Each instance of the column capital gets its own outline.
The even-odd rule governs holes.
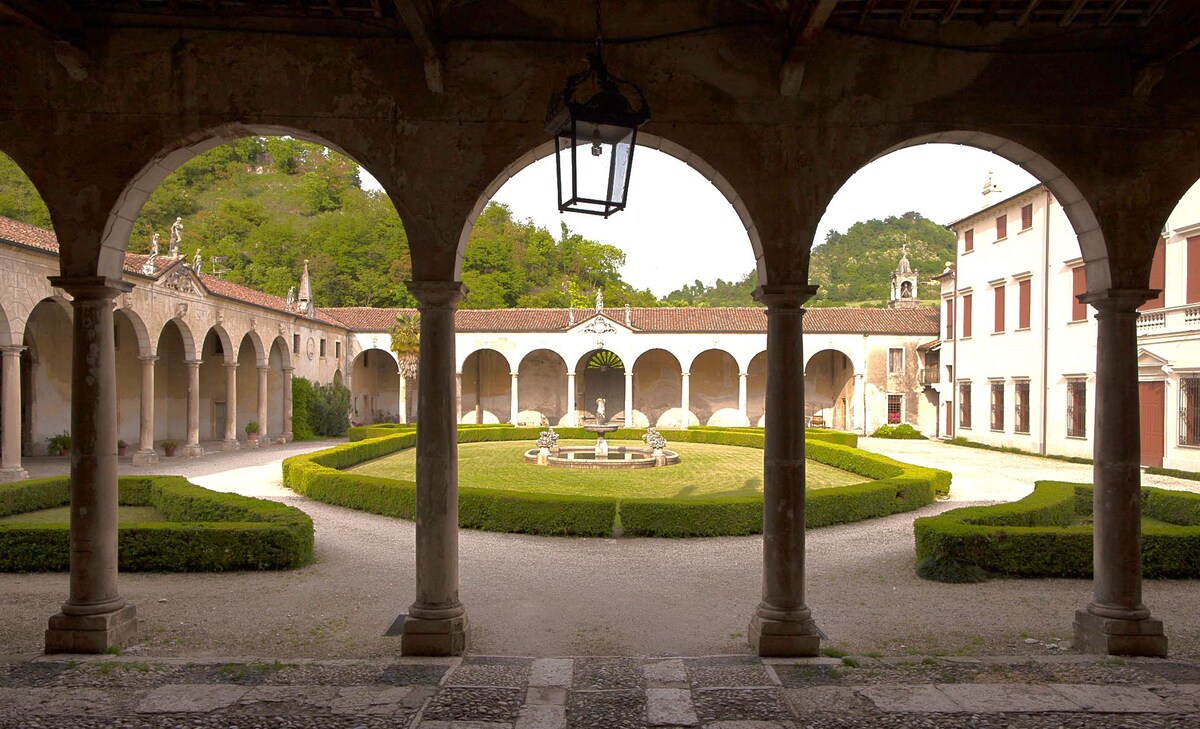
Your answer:
[[[52,286],[63,289],[73,297],[73,301],[109,301],[121,294],[133,290],[134,284],[122,280],[101,276],[52,276],[47,278]]]
[[[281,368],[282,372],[290,374],[290,373],[294,372],[295,368],[293,367],[283,367]]]
[[[461,281],[409,281],[405,283],[409,291],[417,300],[419,309],[437,309],[452,308],[466,296],[468,289]]]
[[[230,369],[238,369],[239,363],[235,361],[225,361],[224,366]]]
[[[681,371],[681,376],[685,378],[691,377],[690,376],[690,371]]]
[[[190,367],[199,368],[202,363],[202,359],[194,359],[192,360],[185,360],[185,364]]]
[[[19,356],[21,352],[25,351],[26,347],[19,345],[6,345],[4,346],[0,346],[0,354],[7,356]]]
[[[256,369],[261,373],[265,373],[269,370],[269,366],[267,365],[256,365]]]
[[[785,311],[790,310],[801,311],[804,303],[817,293],[818,287],[814,286],[797,284],[780,284],[776,285],[760,285],[753,291],[753,298],[767,306],[769,311]]]
[[[749,373],[746,371],[740,371],[738,374],[739,378],[747,378]]]
[[[1082,303],[1090,305],[1097,309],[1100,315],[1127,313],[1136,313],[1137,308],[1158,295],[1161,290],[1157,289],[1107,289],[1102,291],[1082,293],[1076,297]]]
[[[151,354],[153,355],[143,355],[138,357],[139,361],[140,361],[144,364],[150,364],[155,363],[158,359],[157,355]]]
[[[511,373],[510,371],[510,376],[514,378],[518,378],[519,376],[519,372],[513,371]]]

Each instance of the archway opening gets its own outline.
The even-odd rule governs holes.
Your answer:
[[[566,363],[560,354],[548,349],[537,349],[525,355],[521,360],[518,369],[518,426],[540,427],[561,424],[568,410],[566,395],[567,379]]]
[[[652,423],[655,427],[677,429],[683,425],[684,413],[682,409],[682,371],[680,363],[673,353],[660,349],[652,349],[639,356],[634,364],[634,398],[633,427],[646,427]],[[700,425],[699,420],[689,412],[688,419],[689,425]]]
[[[750,425],[748,415],[740,410],[739,388],[740,384],[739,369],[735,358],[725,350],[711,349],[698,354],[690,366],[689,407],[700,423],[712,426],[743,427]]]
[[[22,342],[26,349],[22,364],[22,450],[29,455],[42,455],[48,453],[50,438],[62,434],[71,434],[71,358],[61,354],[71,352],[72,334],[72,319],[68,302],[58,298],[47,298],[35,305],[31,311],[25,325]]]
[[[386,422],[399,422],[401,411],[400,377],[397,363],[392,353],[378,348],[362,350],[355,358],[350,367],[351,409],[351,421],[356,424],[368,424]]]
[[[128,446],[138,444],[140,434],[142,387],[142,367],[140,359],[148,353],[149,344],[145,326],[140,317],[131,310],[122,308],[114,311],[114,343],[115,353],[118,439]]]
[[[825,349],[810,357],[804,371],[806,414],[806,425],[810,427],[828,427],[840,430],[850,430],[853,426],[856,407],[854,380],[854,366],[849,356],[837,350]],[[889,414],[893,396],[888,395]],[[902,409],[896,409],[898,417]]]
[[[194,359],[195,346],[190,329],[178,319],[171,319],[164,326],[157,341],[154,384],[155,388],[155,407],[154,440],[173,440],[179,445],[184,445],[187,436],[188,362]]]
[[[289,380],[291,376],[291,360],[287,344],[282,337],[276,337],[272,342],[268,361],[267,384],[267,422],[260,425],[260,433],[265,435],[270,439],[278,440],[288,434],[290,428],[286,420],[286,404],[291,384]]]
[[[511,412],[511,367],[503,354],[491,349],[481,349],[470,353],[464,360],[461,370],[461,390],[459,422],[465,424],[491,424],[511,422],[516,413]]]
[[[579,360],[576,370],[577,381],[582,379],[582,390],[583,396],[581,407],[585,418],[599,419],[599,401],[604,400],[604,417],[606,421],[624,424],[625,416],[626,372],[625,364],[618,355],[607,349],[597,349],[585,355]]]
[[[266,357],[261,342],[253,332],[244,335],[238,347],[237,356],[237,394],[236,432],[240,440],[247,426],[251,421],[258,422],[258,405],[261,395],[259,391],[259,368],[266,365]],[[263,425],[259,423],[260,430]]]

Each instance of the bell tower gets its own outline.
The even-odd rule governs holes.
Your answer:
[[[889,303],[889,308],[914,308],[919,306],[917,298],[918,294],[917,290],[918,272],[911,267],[907,257],[907,245],[903,243],[901,257],[897,267],[891,274],[891,293]]]

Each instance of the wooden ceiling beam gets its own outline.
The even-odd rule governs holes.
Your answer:
[[[867,21],[874,10],[879,0],[866,0],[863,6],[859,19],[859,24],[861,25]]]
[[[1169,0],[1154,0],[1148,8],[1143,13],[1137,22],[1138,27],[1144,27],[1150,24],[1161,10],[1164,8]]]
[[[380,0],[371,0],[372,11],[375,18],[379,19],[383,18],[383,13]]]
[[[1111,5],[1102,17],[1100,21],[1100,26],[1107,26],[1113,21],[1125,4],[1126,0],[1113,0]]]
[[[1066,27],[1072,24],[1088,0],[1074,0],[1063,16],[1060,21],[1060,26]]]
[[[1017,27],[1025,27],[1030,21],[1034,12],[1042,0],[1029,0],[1025,8],[1022,12],[1017,21]]]
[[[790,97],[798,94],[803,81],[807,51],[820,33],[837,5],[839,0],[814,0],[806,6],[806,12],[795,14],[793,19],[794,25],[789,30],[789,39],[780,70],[780,92],[782,96]]]
[[[432,7],[428,0],[393,0],[397,11],[423,56],[426,81],[427,86],[432,93],[439,94],[444,91],[444,46],[434,31],[434,17]]]
[[[919,1],[920,0],[908,0],[901,19],[901,25],[907,25],[911,20]],[[957,6],[959,0],[951,0],[951,3]]]
[[[962,0],[949,0],[938,21],[939,25],[945,25],[952,21],[960,6]],[[911,2],[909,7],[906,11],[905,20],[911,11]]]

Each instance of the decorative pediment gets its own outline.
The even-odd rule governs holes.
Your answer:
[[[606,335],[631,332],[631,330],[615,322],[603,314],[596,314],[588,320],[578,325],[570,331],[574,332],[592,335]]]
[[[182,266],[177,266],[166,275],[161,281],[161,285],[167,288],[183,293],[198,295],[202,294],[201,287],[190,270]]]
[[[1173,370],[1170,361],[1147,349],[1141,347],[1138,351],[1138,362],[1139,380],[1165,380]]]

